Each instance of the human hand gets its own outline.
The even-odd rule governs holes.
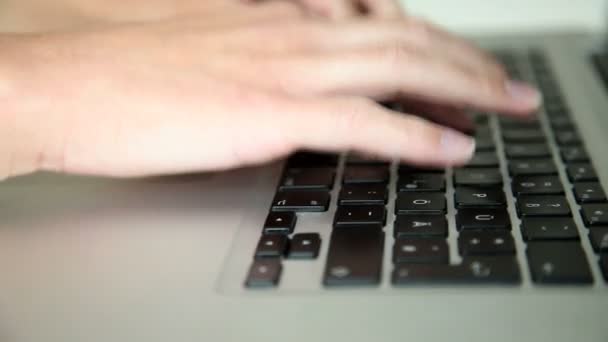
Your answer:
[[[391,18],[398,18],[403,17],[404,13],[397,0],[289,0],[300,5],[310,13],[324,17],[335,19],[341,19],[359,16],[369,16],[386,19]],[[265,0],[242,0],[251,3],[262,2]]]
[[[539,106],[540,98],[536,91],[520,83],[508,81],[502,69],[490,58],[464,41],[417,19],[383,20],[356,19],[333,23],[297,17],[252,25],[231,22],[210,26],[195,16],[162,21],[107,27],[99,30],[2,37],[3,54],[0,58],[0,69],[5,71],[2,120],[11,121],[9,131],[0,133],[9,141],[20,142],[13,152],[12,174],[40,169],[114,176],[134,176],[223,169],[266,162],[299,149],[331,151],[353,150],[417,164],[434,165],[457,165],[465,163],[473,153],[473,140],[457,131],[408,115],[387,110],[373,101],[405,96],[450,106],[479,108],[523,115]]]

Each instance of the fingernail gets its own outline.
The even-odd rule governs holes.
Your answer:
[[[540,92],[535,88],[521,81],[510,80],[505,83],[505,88],[510,97],[516,102],[523,104],[530,107],[536,108],[540,106],[542,102],[542,97]]]
[[[472,138],[466,135],[450,129],[445,129],[441,138],[441,146],[446,159],[453,161],[468,161],[472,156],[475,150],[475,140]]]

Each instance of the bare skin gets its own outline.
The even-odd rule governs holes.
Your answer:
[[[0,38],[3,53],[0,57],[0,134],[6,140],[0,151],[0,176],[11,176],[41,170],[125,177],[225,169],[268,162],[302,148],[326,151],[354,150],[411,163],[430,165],[461,165],[469,159],[475,146],[472,139],[452,129],[415,116],[389,111],[374,101],[398,97],[430,103],[436,108],[477,108],[524,116],[540,105],[539,93],[525,84],[509,81],[496,61],[469,43],[419,19],[405,16],[392,1],[368,1],[366,7],[354,6],[352,12],[314,7],[322,2],[310,0],[257,2],[201,1],[196,9],[155,10],[166,2],[154,0],[150,14],[135,13],[131,19],[111,13],[74,21],[72,25],[51,23],[20,29],[31,33],[4,33]],[[445,121],[453,127],[463,120],[460,111],[447,111]],[[100,0],[76,2],[92,14]],[[429,110],[429,115],[436,121],[440,111]],[[372,3],[388,6],[380,12]],[[339,19],[334,21],[322,20],[319,15]]]

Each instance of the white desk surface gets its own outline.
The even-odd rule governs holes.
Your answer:
[[[455,31],[469,34],[548,30],[561,30],[571,28],[583,28],[594,31],[603,30],[608,16],[608,1],[602,0],[447,0],[401,0],[408,11],[425,17],[443,26]]]

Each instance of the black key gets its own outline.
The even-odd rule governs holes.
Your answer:
[[[294,154],[288,159],[287,164],[289,168],[300,168],[311,167],[315,168],[322,167],[336,167],[338,163],[338,155],[336,154],[309,152],[298,152]]]
[[[600,183],[594,182],[586,182],[584,183],[578,183],[574,184],[574,195],[578,203],[597,203],[606,202],[606,196],[604,191]]]
[[[329,204],[330,196],[328,192],[322,191],[281,191],[276,194],[272,206],[272,211],[289,211],[312,212],[322,212],[327,210]]]
[[[389,171],[387,167],[379,166],[347,166],[344,171],[343,180],[343,184],[351,184],[374,183],[387,183],[389,179]]]
[[[334,226],[372,225],[384,226],[386,218],[386,211],[384,206],[339,206],[336,212],[334,222]]]
[[[501,188],[487,187],[457,187],[455,191],[455,201],[457,208],[470,207],[488,207],[504,206],[506,203],[505,195]]]
[[[440,193],[410,193],[402,192],[397,194],[397,198],[395,204],[395,214],[443,214],[446,210],[446,200],[444,195]]]
[[[588,262],[579,241],[538,241],[528,243],[527,248],[527,256],[532,279],[535,283],[552,284],[591,284],[593,281]]]
[[[337,229],[332,233],[329,247],[325,272],[324,277],[324,285],[331,286],[370,285],[376,285],[380,283],[383,251],[384,234],[377,226],[371,227],[354,228],[351,230]]]
[[[521,225],[522,237],[527,241],[546,240],[578,240],[579,236],[577,228],[572,218],[568,217],[523,217]]]
[[[499,161],[497,156],[495,152],[476,152],[473,156],[471,160],[466,164],[466,167],[495,167],[499,165]]]
[[[597,181],[597,176],[595,170],[591,164],[587,163],[574,163],[567,166],[566,170],[569,178],[572,182],[589,181]]]
[[[552,155],[549,149],[546,144],[519,144],[510,144],[505,146],[505,151],[507,158],[514,159],[544,157],[548,157]]]
[[[333,185],[335,173],[334,169],[328,168],[293,168],[291,169],[287,169],[279,187],[280,190],[329,190]]]
[[[270,287],[274,287],[278,285],[282,269],[280,259],[256,259],[252,264],[250,268],[244,286],[253,288]]]
[[[552,159],[544,159],[540,159],[530,160],[513,160],[509,162],[509,170],[512,176],[525,175],[533,175],[552,174],[556,174],[557,170],[554,163]]]
[[[445,238],[448,234],[448,225],[445,216],[441,215],[397,215],[394,225],[394,234],[395,238],[432,237],[441,237]]]
[[[505,142],[541,142],[545,141],[545,137],[541,129],[521,129],[507,128],[502,130],[502,135]]]
[[[314,259],[318,257],[319,252],[321,243],[321,239],[318,233],[300,233],[293,235],[289,245],[289,250],[288,257],[292,259]]]
[[[397,264],[392,275],[392,283],[397,286],[406,285],[429,285],[482,284],[517,284],[521,282],[521,279],[518,266],[515,258],[502,256],[496,257],[470,257],[465,260],[462,265],[434,264],[435,265],[413,264]]]
[[[255,258],[276,257],[281,257],[285,252],[287,248],[289,240],[287,236],[282,234],[276,234],[272,235],[262,235],[258,243],[255,253]]]
[[[467,186],[474,186],[478,185],[482,186],[491,185],[498,185],[502,184],[502,176],[499,169],[491,168],[477,168],[475,169],[458,169],[454,170],[454,181],[456,185]]]
[[[504,229],[510,229],[510,220],[506,209],[502,208],[490,209],[469,208],[465,209],[459,209],[456,218],[456,222],[458,230],[481,230]]]
[[[550,123],[554,130],[570,130],[574,129],[574,125],[570,117],[566,115],[562,116],[554,116],[550,118]]]
[[[602,270],[603,276],[606,281],[608,281],[608,253],[607,253],[600,255],[600,262],[599,260],[600,269]]]
[[[408,175],[415,176],[430,174],[444,175],[446,169],[435,167],[422,167],[406,164],[400,164],[398,170],[399,176],[404,176]]]
[[[374,184],[359,184],[355,185],[344,185],[341,190],[338,201],[340,205],[383,205],[387,202],[388,192],[386,186]]]
[[[265,222],[263,230],[265,234],[271,234],[275,233],[282,234],[290,234],[292,233],[296,223],[297,217],[294,212],[272,212],[268,214]]]
[[[458,240],[459,251],[462,256],[477,255],[515,255],[515,244],[510,232],[508,231],[502,231],[485,231],[481,232],[471,231],[464,231],[460,233]]]
[[[566,163],[579,162],[585,162],[589,161],[588,155],[584,147],[580,146],[569,146],[561,148],[561,154],[562,158]]]
[[[491,151],[495,149],[495,145],[494,141],[491,137],[488,137],[484,138],[476,138],[475,142],[476,144],[476,151]]]
[[[608,253],[608,227],[595,227],[589,230],[589,236],[590,242],[593,248],[596,253]]]
[[[540,124],[537,120],[526,120],[510,118],[501,118],[500,123],[504,133],[505,130],[513,131],[514,130],[528,130],[542,132]]]
[[[572,130],[562,130],[564,131],[559,131],[555,132],[555,137],[557,141],[557,142],[560,146],[571,145],[576,145],[580,143],[581,142],[580,137],[576,131]]]
[[[564,190],[559,177],[555,176],[518,176],[513,179],[513,192],[517,195],[540,195],[563,194]]]
[[[388,166],[389,162],[389,161],[383,159],[379,159],[358,154],[354,153],[349,153],[346,159],[346,164],[349,165],[371,165],[384,166]]]
[[[445,239],[400,239],[395,241],[393,252],[393,263],[434,263],[445,264],[449,263],[449,252],[447,243]]]
[[[434,191],[443,191],[445,188],[445,179],[442,174],[422,173],[414,173],[412,174],[406,174],[400,175],[397,186],[399,191],[421,191],[425,192]]]
[[[517,211],[520,216],[570,216],[570,208],[565,197],[563,196],[520,196],[517,200]]]
[[[581,207],[581,213],[583,220],[587,226],[604,226],[608,225],[608,204],[582,204]]]

